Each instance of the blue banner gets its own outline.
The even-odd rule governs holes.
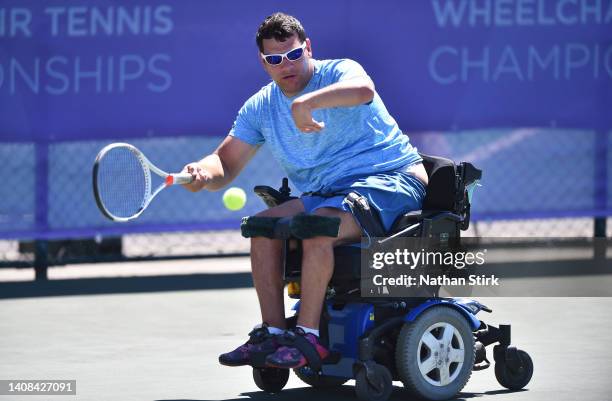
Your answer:
[[[242,102],[269,80],[259,65],[254,38],[257,27],[265,16],[279,9],[295,15],[303,22],[317,58],[351,57],[362,63],[373,79],[381,96],[404,131],[522,126],[550,126],[603,129],[612,125],[612,0],[488,0],[476,1],[438,0],[414,2],[400,1],[314,1],[292,5],[278,1],[106,1],[6,1],[0,5],[0,134],[4,140],[54,140],[181,135],[226,135]]]
[[[364,66],[390,112],[420,151],[473,162],[484,170],[482,196],[476,198],[473,209],[474,219],[513,219],[537,217],[608,216],[612,211],[612,0],[380,0],[314,0],[293,4],[278,0],[246,1],[179,0],[77,1],[3,0],[0,4],[0,162],[0,238],[30,237],[55,238],[106,233],[237,227],[239,215],[223,209],[220,193],[191,194],[181,190],[162,195],[139,221],[120,227],[105,220],[96,209],[91,193],[91,166],[97,150],[115,140],[134,142],[165,169],[173,171],[213,150],[230,128],[241,105],[269,80],[259,61],[254,33],[266,16],[279,10],[300,18],[310,38],[315,59],[352,58]],[[234,184],[248,189],[257,184],[278,186],[283,173],[264,148]],[[251,195],[243,214],[253,214],[264,205]],[[202,202],[206,207],[193,207],[193,202]]]

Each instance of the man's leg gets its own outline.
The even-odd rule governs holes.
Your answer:
[[[327,287],[332,275],[334,263],[333,254],[333,247],[345,243],[358,242],[361,236],[361,229],[352,214],[333,208],[322,208],[315,211],[315,215],[341,218],[339,234],[337,238],[325,237],[316,237],[302,241],[303,253],[301,279],[301,298],[298,325],[317,330]]]
[[[361,235],[361,230],[354,218],[351,214],[332,208],[322,208],[315,211],[315,215],[342,218],[338,238],[318,237],[302,240],[303,253],[301,279],[301,301],[297,324],[309,331],[301,334],[313,346],[321,359],[327,358],[329,351],[321,344],[317,335],[309,330],[318,330],[320,317],[326,289],[333,272],[333,247],[340,244],[358,241]],[[278,348],[274,353],[267,356],[266,361],[270,366],[285,368],[297,368],[308,364],[306,358],[296,346],[286,345]]]
[[[270,328],[285,329],[284,310],[283,284],[281,266],[281,241],[264,238],[251,238],[251,255],[252,275],[259,301],[262,318],[262,322],[266,322],[270,327],[259,328],[250,333],[250,338],[246,343],[229,352],[219,355],[219,362],[224,365],[231,366],[243,366],[251,363],[253,355],[267,355],[277,350],[278,344],[274,336],[268,334],[277,334]],[[257,216],[274,217],[283,217],[298,214],[304,210],[302,202],[297,199],[259,213]]]
[[[251,238],[251,264],[253,281],[257,292],[263,322],[268,323],[271,327],[285,328],[284,302],[282,270],[281,261],[282,241],[260,237]],[[295,199],[261,212],[256,216],[271,217],[283,217],[295,215],[304,211],[303,203],[299,199]]]

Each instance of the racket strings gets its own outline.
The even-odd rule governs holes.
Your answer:
[[[110,150],[100,159],[98,167],[98,191],[100,199],[107,211],[114,216],[122,218],[130,217],[138,213],[143,207],[150,193],[150,177],[147,173],[146,168],[136,154],[127,148],[118,147]]]

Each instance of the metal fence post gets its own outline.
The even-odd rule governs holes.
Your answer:
[[[48,240],[35,240],[35,258],[34,262],[35,276],[35,281],[43,281],[48,279],[47,271],[48,271]]]
[[[35,276],[35,280],[47,280],[48,256],[48,241],[44,236],[48,229],[48,195],[49,187],[48,183],[49,165],[48,158],[49,146],[47,138],[36,141],[36,157],[35,186],[36,196],[35,217],[37,236],[35,240],[35,258],[34,262]]]
[[[594,132],[596,136],[595,141],[596,146],[595,157],[595,171],[594,177],[595,183],[595,205],[596,209],[602,211],[607,208],[607,194],[608,190],[607,185],[607,164],[609,155],[607,131],[603,130],[598,130]],[[603,260],[606,256],[606,216],[600,215],[594,218],[594,258],[597,260]]]

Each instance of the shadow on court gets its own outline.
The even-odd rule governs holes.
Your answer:
[[[275,394],[269,394],[262,391],[241,393],[239,398],[228,398],[223,401],[243,401],[247,400],[254,401],[310,401],[314,399],[321,401],[356,401],[357,399],[353,385],[344,385],[333,389],[315,389],[310,387],[286,389],[279,393]],[[449,401],[459,401],[477,398],[487,395],[506,394],[513,392],[509,390],[498,390],[481,393],[460,392],[457,397]],[[414,398],[410,392],[399,386],[395,386],[389,401],[409,400]],[[204,399],[161,399],[156,401],[215,401]],[[517,392],[529,391],[524,389]]]
[[[251,273],[240,272],[236,273],[225,273],[203,274],[173,275],[138,277],[99,278],[72,279],[22,282],[8,282],[0,283],[0,299],[57,296],[139,293],[171,291],[181,291],[248,288],[253,286]]]

